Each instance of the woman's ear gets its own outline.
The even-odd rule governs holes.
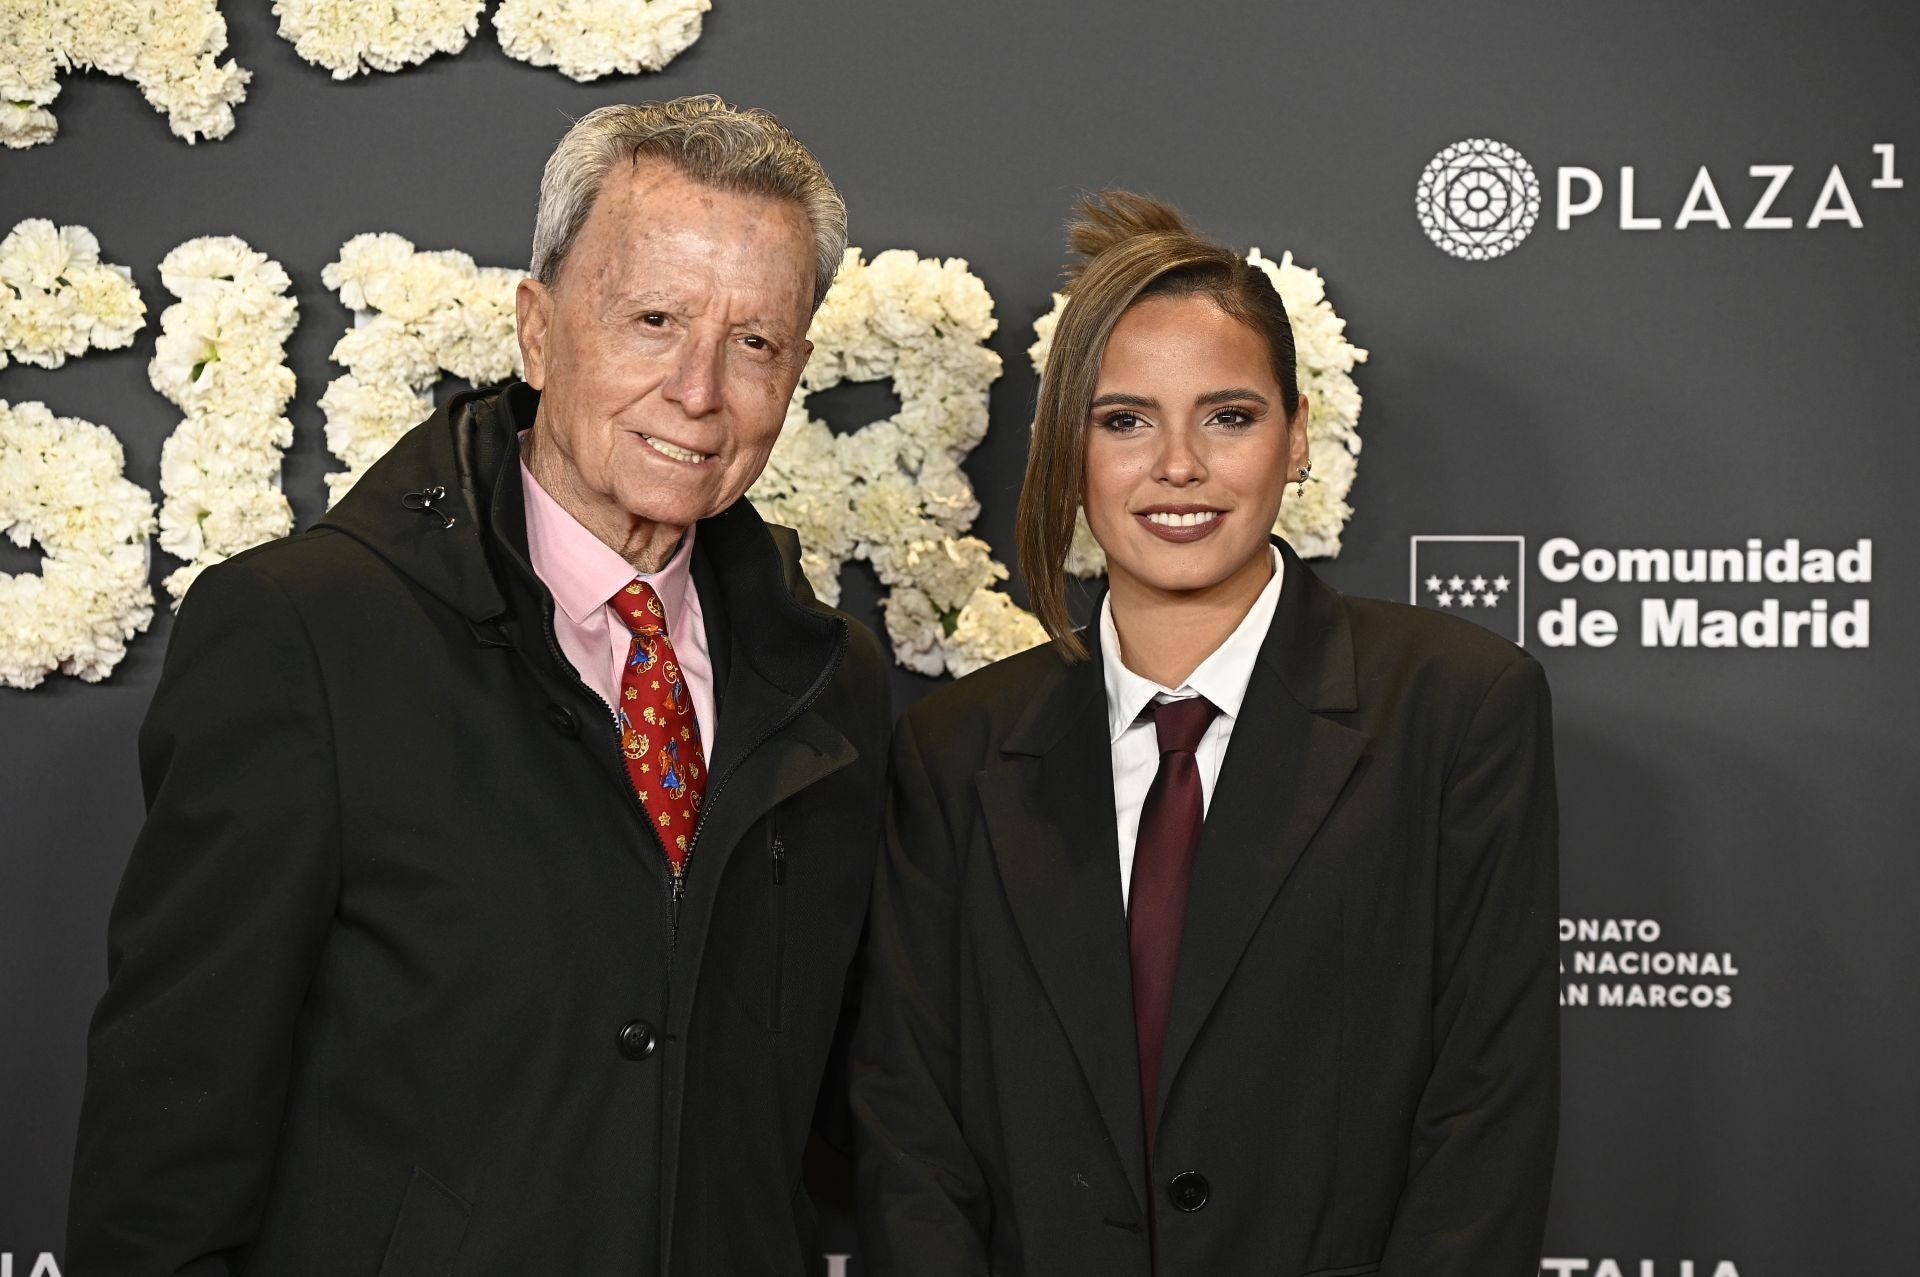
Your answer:
[[[1289,423],[1289,470],[1286,481],[1295,482],[1302,478],[1302,471],[1311,467],[1308,428],[1310,403],[1307,396],[1303,392],[1299,397],[1297,409]]]

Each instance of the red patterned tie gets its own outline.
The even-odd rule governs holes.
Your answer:
[[[653,587],[638,578],[613,597],[609,604],[634,636],[623,672],[617,716],[629,776],[667,855],[675,878],[682,873],[706,790],[707,772],[700,729],[688,689],[669,638],[664,609]]]
[[[1158,738],[1161,762],[1143,804],[1130,881],[1128,925],[1142,1105],[1148,1154],[1151,1158],[1157,1119],[1156,1110],[1165,1034],[1175,980],[1192,864],[1204,818],[1203,788],[1194,751],[1218,710],[1203,697],[1150,704]]]

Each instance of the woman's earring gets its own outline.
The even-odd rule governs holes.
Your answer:
[[[1310,476],[1311,467],[1310,464],[1301,468],[1299,472],[1299,478],[1297,482],[1296,497],[1300,497],[1304,495],[1304,484]]]

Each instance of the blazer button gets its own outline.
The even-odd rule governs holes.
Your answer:
[[[578,737],[580,730],[580,726],[577,718],[573,712],[564,706],[555,703],[548,706],[547,713],[550,723],[557,732],[567,737]]]
[[[1204,1207],[1209,1199],[1210,1185],[1206,1177],[1196,1171],[1189,1170],[1178,1174],[1170,1181],[1168,1188],[1169,1198],[1173,1206],[1184,1212],[1195,1212]]]
[[[623,1057],[632,1061],[645,1060],[655,1051],[656,1038],[653,1026],[642,1020],[634,1020],[623,1026],[617,1036],[617,1047]]]

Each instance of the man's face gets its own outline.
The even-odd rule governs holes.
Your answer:
[[[542,485],[591,530],[616,537],[639,520],[680,529],[731,506],[761,474],[812,346],[805,339],[813,305],[814,245],[804,211],[789,202],[717,190],[691,180],[665,161],[645,160],[610,173],[551,287],[525,279],[518,293],[518,328],[528,383],[542,393],[532,439]]]

